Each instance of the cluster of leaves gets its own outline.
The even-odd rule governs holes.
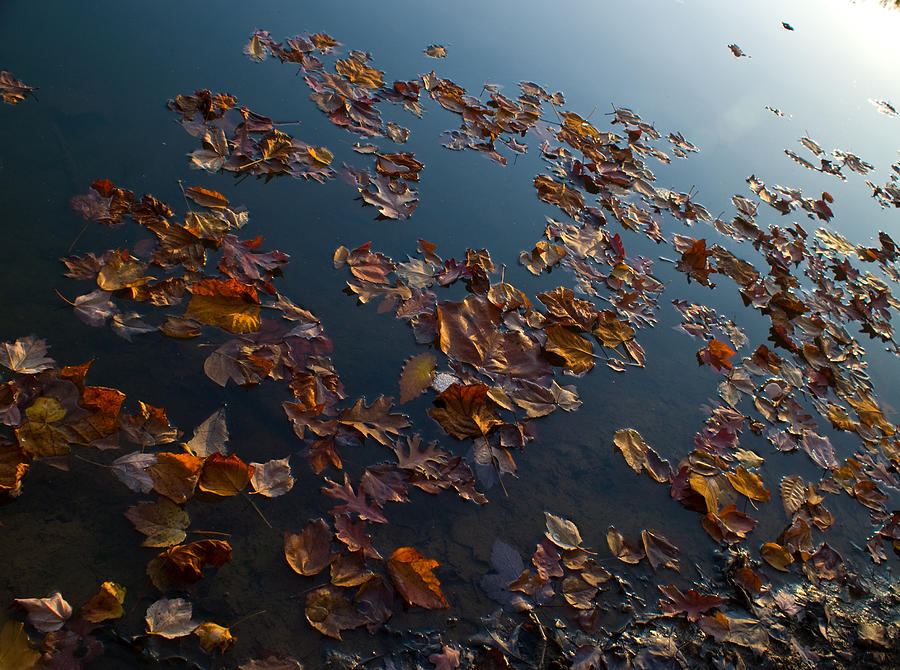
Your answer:
[[[330,516],[283,535],[285,560],[298,575],[313,577],[328,569],[329,581],[306,592],[308,623],[328,637],[363,626],[376,631],[400,602],[429,609],[449,607],[434,570],[439,564],[411,547],[398,547],[386,561],[372,543],[369,524],[386,524],[385,502],[409,502],[409,486],[434,494],[449,489],[481,505],[487,500],[475,487],[475,475],[488,484],[516,470],[512,452],[534,439],[533,419],[581,406],[575,387],[557,384],[555,373],[581,376],[595,368],[595,346],[614,372],[646,364],[636,330],[654,325],[664,283],[651,274],[651,260],[627,256],[622,236],[610,224],[673,248],[676,270],[711,290],[718,274],[733,281],[745,305],[771,320],[769,341],[735,361],[750,340],[736,324],[705,305],[673,300],[684,319],[681,330],[704,341],[696,359],[720,377],[719,394],[689,452],[673,467],[633,429],[618,430],[612,440],[630,468],[670,487],[671,497],[700,515],[702,527],[728,554],[727,582],[754,612],[752,620],[724,612],[726,596],[661,584],[663,617],[683,617],[712,639],[760,651],[772,626],[800,611],[789,592],[772,593],[761,563],[739,548],[758,523],[744,511],[772,498],[762,479],[763,458],[739,445],[745,426],[781,451],[801,450],[826,473],[815,483],[787,474],[778,487],[789,524],[758,552],[768,566],[787,572],[798,563],[808,577],[855,588],[859,581],[836,551],[813,536],[834,525],[823,495],[845,493],[869,509],[874,529],[866,545],[874,562],[886,560],[885,542],[900,553],[900,513],[888,511],[884,488],[899,488],[900,437],[885,417],[866,371],[865,349],[846,329],[851,324],[899,355],[890,316],[900,305],[881,276],[900,281],[900,253],[891,237],[881,232],[878,247],[856,246],[834,232],[758,223],[760,201],[783,216],[802,211],[812,220],[830,221],[834,199],[747,178],[754,199],[735,194],[733,219],[714,218],[692,195],[658,187],[645,159],[672,161],[656,144],[663,136],[631,109],[614,107],[609,132],[562,108],[566,98],[524,81],[515,101],[486,84],[487,102],[433,72],[388,86],[368,55],[354,50],[327,70],[323,60],[341,45],[323,33],[276,42],[264,31],[255,31],[244,51],[253,59],[277,58],[300,66],[314,103],[335,125],[368,139],[379,135],[404,144],[410,132],[381,118],[378,105],[385,100],[421,115],[420,91],[462,120],[459,129],[447,132],[447,149],[473,149],[506,166],[501,144],[515,155],[528,150],[518,138],[536,135],[549,172],[533,178],[538,199],[564,212],[565,221],[548,220],[544,237],[518,259],[534,276],[562,267],[574,283],[538,294],[534,302],[497,273],[488,250],[467,249],[464,261],[441,259],[434,245],[420,239],[416,257],[400,263],[364,246],[336,249],[333,264],[350,272],[346,292],[410,323],[416,343],[441,349],[446,367],[429,351],[408,359],[400,376],[401,403],[434,390],[429,416],[456,440],[472,440],[472,462],[420,439],[389,398],[349,401],[328,356],[333,346],[316,317],[279,294],[273,284],[289,257],[235,236],[249,216],[216,191],[191,187],[182,224],[168,205],[99,180],[70,203],[82,217],[110,227],[132,222],[148,235],[131,248],[64,258],[68,276],[99,287],[70,301],[78,318],[93,326],[111,325],[123,337],[158,331],[169,337],[211,339],[231,334],[204,362],[206,375],[220,386],[284,382],[291,398],[282,405],[315,473],[343,469],[340,449],[369,439],[385,447],[393,459],[366,467],[356,485],[346,471],[341,485],[323,476],[321,493],[338,501]],[[163,594],[186,595],[207,569],[231,560],[231,546],[221,539],[186,542],[195,490],[226,498],[247,489],[268,497],[286,494],[294,484],[288,458],[251,464],[228,452],[224,411],[213,413],[184,445],[162,409],[140,403],[134,415],[124,415],[121,391],[83,384],[88,365],[57,368],[42,341],[30,336],[1,346],[0,363],[17,375],[0,388],[0,419],[16,436],[0,443],[0,492],[15,498],[34,459],[62,467],[72,445],[103,450],[128,442],[140,448],[110,463],[114,474],[134,492],[158,494],[156,502],[139,502],[124,513],[149,546],[163,549],[148,563],[147,576]],[[643,606],[626,579],[600,565],[571,521],[547,513],[547,531],[527,569],[517,551],[498,541],[484,589],[506,605],[532,614],[559,596],[589,642],[571,651],[578,668],[609,666],[610,640],[601,638],[612,605],[605,584],[616,584],[628,612]],[[204,170],[322,180],[336,176],[329,150],[299,141],[228,96],[203,90],[168,102],[186,130],[203,142],[190,161]],[[384,218],[408,219],[419,202],[413,189],[424,166],[411,152],[389,153],[358,142],[356,151],[374,155],[374,171],[345,167],[340,172]],[[163,597],[147,609],[147,633],[172,638],[196,634],[207,651],[227,649],[234,637],[212,621],[197,625],[187,599]],[[610,526],[606,537],[612,556],[627,565],[679,570],[678,547],[658,530],[644,529],[637,544]],[[91,648],[90,627],[67,623],[72,609],[57,594],[47,599],[21,599],[33,628],[67,625],[65,640],[44,642],[45,649]],[[767,272],[707,239],[663,233],[666,217],[687,226],[702,222],[763,258]],[[837,151],[818,166],[790,151],[802,166],[841,177],[842,167],[866,175],[873,167],[855,155]],[[813,409],[836,430],[854,433],[863,445],[856,454],[842,457],[812,419]],[[11,623],[0,636],[25,669],[38,661],[20,624]],[[509,667],[510,646],[492,645],[478,667]],[[0,82],[6,102],[17,102],[30,90],[3,71]],[[871,188],[882,206],[899,203],[896,165],[889,185]],[[438,668],[459,666],[459,651],[442,645],[429,659]],[[678,132],[666,138],[679,159],[698,149]],[[461,282],[469,294],[462,300],[439,300],[436,289]],[[165,321],[121,309],[122,300],[164,313]],[[679,650],[661,643],[648,655],[675,658]],[[121,606],[125,590],[113,584],[103,586]],[[825,152],[807,136],[801,143],[818,158]],[[428,47],[427,56],[444,57],[443,48]],[[559,121],[542,120],[549,104]]]

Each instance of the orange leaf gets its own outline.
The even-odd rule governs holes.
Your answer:
[[[207,457],[204,461],[198,484],[200,490],[212,493],[221,496],[229,496],[236,495],[249,483],[254,469],[234,454],[224,455],[217,452]]]
[[[234,279],[226,281],[207,279],[196,283],[191,290],[193,294],[184,316],[206,324],[220,327],[229,332],[238,334],[258,331],[261,325],[259,300],[255,289]]]
[[[99,592],[86,604],[80,609],[80,617],[92,623],[100,623],[107,620],[122,618],[124,612],[122,606],[126,592],[125,588],[112,582],[104,582],[101,586]]]
[[[739,465],[734,473],[730,472],[725,473],[728,480],[735,490],[743,494],[752,500],[761,501],[768,501],[771,494],[770,490],[765,489],[759,476],[746,470],[743,465]]]
[[[727,359],[735,355],[735,351],[731,349],[728,345],[715,339],[711,339],[706,347],[698,351],[697,355],[699,364],[707,363],[717,370],[727,369],[731,370],[733,366],[731,362]]]
[[[228,205],[228,201],[226,197],[217,191],[207,189],[200,187],[192,187],[185,190],[185,195],[201,206],[215,208],[223,208]]]
[[[433,574],[432,570],[440,565],[437,560],[424,558],[417,550],[411,547],[400,547],[392,554],[388,561],[388,571],[394,585],[407,603],[429,609],[447,608],[449,606],[441,590],[439,581]]]
[[[167,497],[176,503],[184,503],[192,496],[203,466],[202,460],[190,454],[177,454],[166,452],[157,454],[157,462],[146,469],[153,481],[153,488],[159,493]]]
[[[333,534],[328,525],[322,518],[309,522],[305,528],[298,534],[284,533],[284,550],[286,559],[291,568],[299,574],[309,576],[317,574],[331,563],[335,555],[331,552],[331,545]]]
[[[478,437],[488,433],[493,427],[502,423],[500,419],[487,404],[488,386],[483,384],[461,385],[455,382],[434,400],[438,407],[428,410],[429,415],[441,424],[447,433],[458,439],[464,439],[468,437]]]

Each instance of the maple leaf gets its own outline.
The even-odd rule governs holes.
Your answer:
[[[191,619],[192,613],[192,604],[187,600],[180,598],[171,599],[162,598],[149,606],[146,612],[145,619],[148,634],[161,636],[168,639],[172,639],[188,635],[195,630],[198,624]]]
[[[72,615],[72,609],[58,591],[44,598],[32,598],[14,599],[13,603],[26,610],[28,622],[37,630],[44,633],[59,630]]]
[[[424,558],[416,549],[410,547],[400,547],[392,554],[388,561],[388,572],[396,589],[409,605],[418,605],[426,609],[437,609],[450,607],[440,588],[440,583],[433,573],[433,569],[440,565],[437,560]]]
[[[323,487],[322,492],[328,496],[340,500],[344,500],[346,504],[335,507],[330,511],[335,515],[355,513],[362,519],[378,523],[388,523],[378,506],[372,506],[367,503],[365,491],[360,490],[359,494],[355,493],[350,482],[349,477],[345,472],[343,485],[338,485],[327,478],[323,479],[331,488]]]
[[[435,670],[454,670],[460,666],[460,651],[447,645],[443,645],[441,652],[429,655],[428,660],[435,666]]]
[[[371,437],[383,445],[390,446],[391,442],[388,433],[396,435],[403,429],[410,425],[405,416],[401,414],[389,414],[392,404],[392,398],[381,396],[366,408],[363,398],[358,399],[353,407],[343,410],[338,417],[338,422],[353,428],[366,437]]]
[[[48,348],[45,340],[36,338],[33,334],[23,338],[21,338],[12,343],[6,342],[0,344],[0,365],[20,374],[36,374],[44,370],[54,367],[55,363],[51,358],[45,356]]]
[[[377,560],[381,560],[381,556],[374,548],[371,544],[371,538],[366,532],[366,526],[365,522],[361,520],[354,522],[347,516],[340,515],[335,518],[335,529],[337,539],[345,544],[350,552],[361,552],[366,556]]]
[[[658,585],[659,590],[666,596],[665,600],[660,599],[660,605],[664,614],[672,616],[682,613],[686,614],[689,621],[697,621],[704,612],[724,604],[724,599],[714,596],[702,596],[693,588],[683,593],[673,585],[666,586]]]
[[[719,371],[733,369],[733,364],[727,359],[736,354],[727,344],[715,339],[711,339],[706,347],[697,352],[697,358],[700,365],[706,363]]]

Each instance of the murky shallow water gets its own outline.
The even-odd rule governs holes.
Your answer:
[[[377,222],[346,184],[245,180],[191,171],[184,154],[197,147],[163,104],[174,95],[204,88],[231,93],[253,110],[279,120],[301,121],[295,135],[333,150],[337,162],[359,160],[349,148],[357,138],[331,125],[307,98],[308,90],[287,65],[253,63],[240,52],[254,28],[268,29],[276,40],[306,31],[326,31],[350,49],[368,50],[389,79],[408,79],[432,69],[476,93],[487,80],[513,91],[520,80],[565,92],[569,107],[603,128],[611,103],[632,108],[664,133],[679,131],[702,150],[688,160],[653,167],[659,185],[683,192],[695,186],[698,199],[715,215],[746,190],[746,176],[835,195],[835,227],[856,243],[868,243],[879,229],[897,236],[897,213],[878,208],[858,174],[844,182],[802,169],[783,155],[806,132],[827,147],[852,151],[877,166],[873,181],[883,183],[900,147],[900,119],[878,115],[868,98],[900,101],[895,65],[900,61],[900,17],[868,3],[643,2],[627,3],[522,4],[320,3],[216,3],[95,3],[87,10],[73,3],[6,2],[2,9],[3,67],[36,87],[38,99],[0,108],[0,120],[7,129],[0,159],[0,209],[6,237],[0,255],[4,341],[33,332],[47,338],[60,364],[95,359],[88,380],[167,409],[173,424],[188,432],[226,401],[233,450],[247,461],[282,457],[301,449],[279,407],[284,393],[274,386],[218,389],[202,374],[203,348],[152,334],[128,342],[80,323],[54,293],[78,295],[58,264],[83,225],[65,203],[99,177],[140,193],[151,193],[182,211],[178,180],[218,190],[250,210],[249,233],[292,256],[278,289],[319,316],[336,346],[332,358],[350,398],[395,394],[401,362],[419,350],[404,324],[340,293],[346,277],[331,267],[333,250],[366,242],[396,260],[414,252],[417,237],[434,242],[443,255],[460,257],[467,247],[489,249],[495,262],[507,264],[506,279],[531,295],[568,281],[562,272],[534,279],[516,261],[520,251],[531,248],[556,210],[535,200],[531,179],[544,169],[535,150],[503,169],[473,152],[447,152],[437,137],[458,122],[432,103],[421,120],[393,109],[383,115],[411,129],[410,149],[426,165],[419,188],[420,205],[409,222]],[[557,413],[537,423],[538,439],[517,457],[520,478],[505,481],[508,498],[495,486],[484,508],[443,495],[412,494],[412,504],[386,506],[391,524],[377,532],[382,553],[409,544],[444,564],[438,574],[459,624],[447,630],[448,639],[466,635],[493,606],[477,586],[498,536],[527,555],[543,531],[544,509],[574,520],[589,546],[605,552],[605,528],[613,522],[627,537],[657,526],[683,548],[682,564],[709,566],[713,545],[691,513],[669,500],[668,490],[632,473],[611,446],[614,431],[630,426],[673,463],[688,451],[718,380],[694,363],[698,342],[671,330],[680,320],[668,302],[677,297],[713,306],[743,326],[752,342],[765,341],[767,324],[743,308],[733,294],[690,285],[665,262],[654,269],[666,283],[657,328],[642,332],[648,368],[617,375],[599,368],[576,382],[584,405],[576,414]],[[102,581],[113,580],[129,587],[123,634],[138,633],[146,605],[158,596],[143,575],[153,550],[143,549],[122,511],[139,499],[94,465],[73,459],[69,473],[34,464],[20,498],[0,508],[0,602],[60,589],[73,604],[86,601]],[[313,582],[291,573],[282,556],[282,535],[329,511],[331,501],[318,494],[322,481],[296,456],[293,493],[261,504],[271,530],[242,498],[191,504],[192,529],[229,532],[235,558],[189,594],[204,616],[226,625],[263,610],[234,628],[239,641],[224,663],[228,668],[267,649],[307,659],[312,668],[326,642],[304,620],[303,599]],[[858,505],[834,502],[829,544],[867,569],[867,559],[850,546],[864,543],[868,518]],[[895,360],[871,348],[871,376],[890,421],[899,419],[900,381]],[[777,455],[765,440],[746,434],[741,445],[772,459],[760,472],[772,489],[785,473],[817,474],[804,455]],[[129,246],[128,234],[92,226],[76,242],[74,253]],[[771,540],[785,524],[775,501],[762,509],[750,546]],[[426,438],[440,439],[440,430],[426,415],[427,396],[402,407]],[[447,614],[411,611],[392,620],[391,627],[444,626]],[[391,455],[369,444],[345,452],[347,467],[359,469]],[[391,636],[347,633],[347,650],[391,644]],[[640,236],[623,234],[629,253],[656,258],[661,251]],[[445,44],[449,58],[436,62],[421,54],[428,44]],[[850,439],[831,435],[843,457],[857,447]],[[734,41],[753,58],[735,59],[725,47]],[[442,439],[445,447],[464,455],[469,446]],[[713,236],[676,226],[663,232]],[[768,105],[784,111],[782,119],[763,109]]]

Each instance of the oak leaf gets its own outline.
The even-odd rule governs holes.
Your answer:
[[[325,477],[324,481],[331,487],[323,487],[321,492],[330,497],[345,501],[345,504],[337,506],[330,511],[335,515],[354,513],[362,519],[378,523],[388,523],[386,519],[377,505],[369,505],[366,500],[366,494],[361,489],[358,494],[354,492],[348,476],[345,472],[343,485],[339,485]]]
[[[417,605],[427,609],[436,609],[449,607],[440,587],[440,582],[433,573],[434,568],[440,565],[437,560],[424,558],[416,549],[409,547],[401,547],[394,551],[388,561],[388,572],[395,587],[406,602],[411,605]]]
[[[371,437],[383,445],[388,446],[392,443],[387,433],[397,435],[403,429],[410,425],[405,416],[401,414],[389,414],[393,399],[381,396],[369,406],[365,406],[363,398],[358,399],[353,407],[343,410],[338,417],[338,422],[353,428],[366,437]]]
[[[661,585],[657,588],[666,596],[665,600],[660,600],[661,608],[664,614],[672,616],[682,613],[686,614],[689,621],[697,621],[704,612],[724,604],[725,600],[716,596],[702,596],[693,588],[683,593],[673,585],[665,586]]]

